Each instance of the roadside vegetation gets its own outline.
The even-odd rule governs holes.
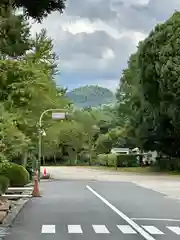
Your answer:
[[[62,121],[58,120],[52,120],[50,112],[43,117],[43,129],[47,135],[42,137],[42,154],[41,165],[77,165],[100,166],[114,168],[137,168],[140,164],[137,160],[137,155],[116,155],[111,153],[111,148],[139,148],[141,152],[150,150],[157,151],[159,156],[152,167],[162,171],[180,171],[180,150],[179,146],[180,132],[180,112],[179,108],[180,102],[180,95],[179,91],[180,85],[180,64],[179,41],[180,13],[176,12],[167,22],[156,26],[145,40],[139,43],[137,51],[130,56],[127,69],[124,69],[116,94],[117,104],[95,108],[90,107],[82,109],[74,108],[74,105],[66,95],[67,90],[55,84],[55,74],[58,74],[58,58],[53,51],[52,41],[43,30],[33,38],[30,33],[30,27],[28,19],[14,11],[16,7],[23,6],[26,12],[26,17],[30,16],[39,21],[48,14],[55,10],[62,11],[65,6],[63,1],[52,1],[56,5],[50,4],[53,8],[49,9],[43,0],[38,8],[28,7],[24,1],[3,1],[0,6],[0,116],[0,192],[4,192],[7,186],[23,186],[29,182],[31,170],[33,168],[38,155],[38,121],[41,113],[45,110],[51,108],[56,109],[62,108],[66,109],[71,113],[68,118]]]

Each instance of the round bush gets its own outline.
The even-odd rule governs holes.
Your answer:
[[[22,166],[14,163],[1,163],[0,166],[0,175],[6,176],[10,181],[10,185],[13,187],[22,187],[28,183],[29,181],[29,174],[27,170]]]
[[[10,185],[10,181],[7,177],[3,176],[0,176],[0,195],[4,194],[9,186]]]

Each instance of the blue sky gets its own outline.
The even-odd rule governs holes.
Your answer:
[[[136,51],[136,47],[139,41],[144,39],[155,25],[164,21],[176,10],[180,10],[180,0],[93,0],[67,0],[67,7],[63,15],[55,12],[45,19],[42,24],[32,24],[32,34],[41,30],[41,28],[46,28],[48,35],[54,40],[54,50],[58,55],[60,59],[59,64],[60,75],[56,76],[56,80],[57,84],[66,87],[70,90],[76,87],[93,84],[103,86],[115,91],[118,85],[122,70],[127,66],[127,62],[130,54]]]

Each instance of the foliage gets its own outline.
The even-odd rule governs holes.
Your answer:
[[[132,54],[128,62],[128,67],[123,72],[118,90],[116,95],[118,102],[118,113],[120,121],[120,126],[123,128],[128,140],[126,144],[130,146],[138,147],[142,150],[156,150],[160,155],[161,160],[163,155],[168,160],[163,163],[166,169],[174,168],[172,169],[179,168],[178,159],[180,155],[179,144],[180,134],[180,127],[179,91],[180,61],[179,46],[180,36],[179,38],[180,16],[180,12],[175,12],[167,21],[162,24],[158,24],[155,28],[144,41],[140,42],[136,53]],[[156,164],[162,165],[163,161],[161,161]]]
[[[55,11],[59,11],[61,14],[65,6],[65,4],[66,0],[40,0],[42,1],[31,0],[31,2],[24,0],[11,0],[13,1],[7,0],[1,0],[0,7],[6,8],[6,7],[10,5],[14,9],[19,8],[23,8],[26,15],[26,16],[31,17],[40,22],[42,21],[42,19],[51,13]]]
[[[109,153],[112,147],[112,138],[111,140],[110,136],[106,135],[102,135],[104,134],[100,135],[96,142],[96,152],[99,153]]]
[[[5,164],[0,164],[0,175],[7,177],[10,181],[10,185],[13,187],[22,187],[28,183],[29,181],[29,175],[26,169],[22,166],[17,164],[11,163],[3,163]]]
[[[77,88],[69,92],[67,92],[66,96],[78,107],[82,108],[95,107],[99,106],[103,104],[113,104],[115,101],[115,97],[114,95],[109,89],[98,86],[90,85],[91,86],[86,86]]]
[[[1,158],[4,162],[6,158],[10,160],[14,158],[12,157],[16,157],[18,156],[27,148],[29,141],[29,139],[17,128],[16,123],[14,120],[14,115],[7,112],[4,108],[2,104],[0,106],[0,116],[1,114],[0,123],[0,142]]]
[[[116,167],[117,163],[117,156],[115,154],[111,154],[112,153],[108,154],[99,154],[97,157],[96,164],[98,164],[102,166],[112,167]]]
[[[52,108],[58,108],[66,106],[68,102],[63,96],[63,94],[59,95],[60,89],[55,86],[54,77],[56,66],[56,57],[53,50],[52,40],[47,37],[45,29],[43,30],[32,39],[29,34],[28,36],[29,28],[24,18],[18,17],[19,27],[12,25],[16,29],[17,33],[13,37],[6,24],[3,28],[7,28],[7,36],[2,36],[3,40],[0,45],[0,51],[3,52],[3,57],[0,61],[0,96],[1,100],[0,105],[0,111],[1,115],[0,124],[0,134],[1,152],[9,161],[13,161],[18,158],[22,159],[22,164],[26,165],[28,155],[33,151],[33,155],[37,154],[36,144],[37,142],[37,123],[41,114],[45,109]],[[47,129],[54,124],[53,123],[48,114],[43,119]],[[11,43],[12,37],[16,38],[16,42],[17,46]],[[28,46],[28,50],[22,46],[23,41]],[[9,18],[16,17],[11,11]],[[10,21],[7,14],[5,22]],[[58,133],[54,132],[54,138]],[[10,49],[5,50],[7,45]],[[17,58],[11,58],[15,56]],[[5,18],[3,14],[3,19]],[[12,28],[13,33],[15,33]],[[41,102],[41,104],[36,103]]]
[[[3,163],[8,161],[6,157],[3,153],[0,153],[0,163]]]
[[[107,154],[99,154],[97,157],[98,163],[103,166],[108,166],[108,158]]]
[[[16,58],[23,55],[25,51],[30,49],[31,48],[30,29],[29,23],[25,21],[25,19],[23,15],[14,15],[11,10],[11,8],[7,9],[0,8],[0,48],[1,58],[7,56],[7,55],[11,57]]]
[[[144,118],[144,121],[148,129],[146,135],[146,141],[144,145],[147,148],[153,148],[169,156],[178,157],[180,156],[179,143],[180,136],[179,134],[180,130],[179,125],[180,116],[179,105],[179,82],[180,70],[179,66],[180,62],[179,46],[180,36],[179,38],[180,17],[180,13],[176,12],[172,17],[163,24],[157,26],[154,31],[151,32],[149,36],[141,45],[139,51],[138,65],[141,82],[141,88],[143,92],[143,98],[145,103],[143,108],[147,108],[146,114]]]
[[[108,166],[112,167],[116,167],[117,165],[117,158],[116,154],[110,154],[112,153],[108,154],[107,155],[108,161],[107,159],[108,163]]]
[[[117,156],[117,167],[136,167],[137,165],[137,156],[135,155],[125,154],[121,154]]]
[[[0,176],[0,195],[4,194],[8,188],[10,184],[10,182],[9,178],[8,178],[4,176]]]

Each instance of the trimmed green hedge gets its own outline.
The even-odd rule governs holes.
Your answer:
[[[0,195],[4,194],[8,188],[10,184],[10,180],[8,178],[4,176],[0,176]]]
[[[117,158],[116,154],[107,154],[107,158],[108,166],[112,167],[116,167],[117,165]]]
[[[138,166],[137,160],[137,156],[136,155],[124,154],[120,154],[122,155],[117,155],[117,167],[134,167]]]
[[[114,154],[99,154],[97,159],[99,164],[103,166],[105,166],[116,167],[117,161],[117,156]]]
[[[97,159],[98,163],[102,166],[108,166],[108,159],[107,154],[99,154],[97,157]]]
[[[29,181],[29,174],[27,170],[22,166],[14,163],[1,163],[0,166],[0,175],[5,176],[10,179],[10,186],[15,187],[22,187],[28,183]]]

